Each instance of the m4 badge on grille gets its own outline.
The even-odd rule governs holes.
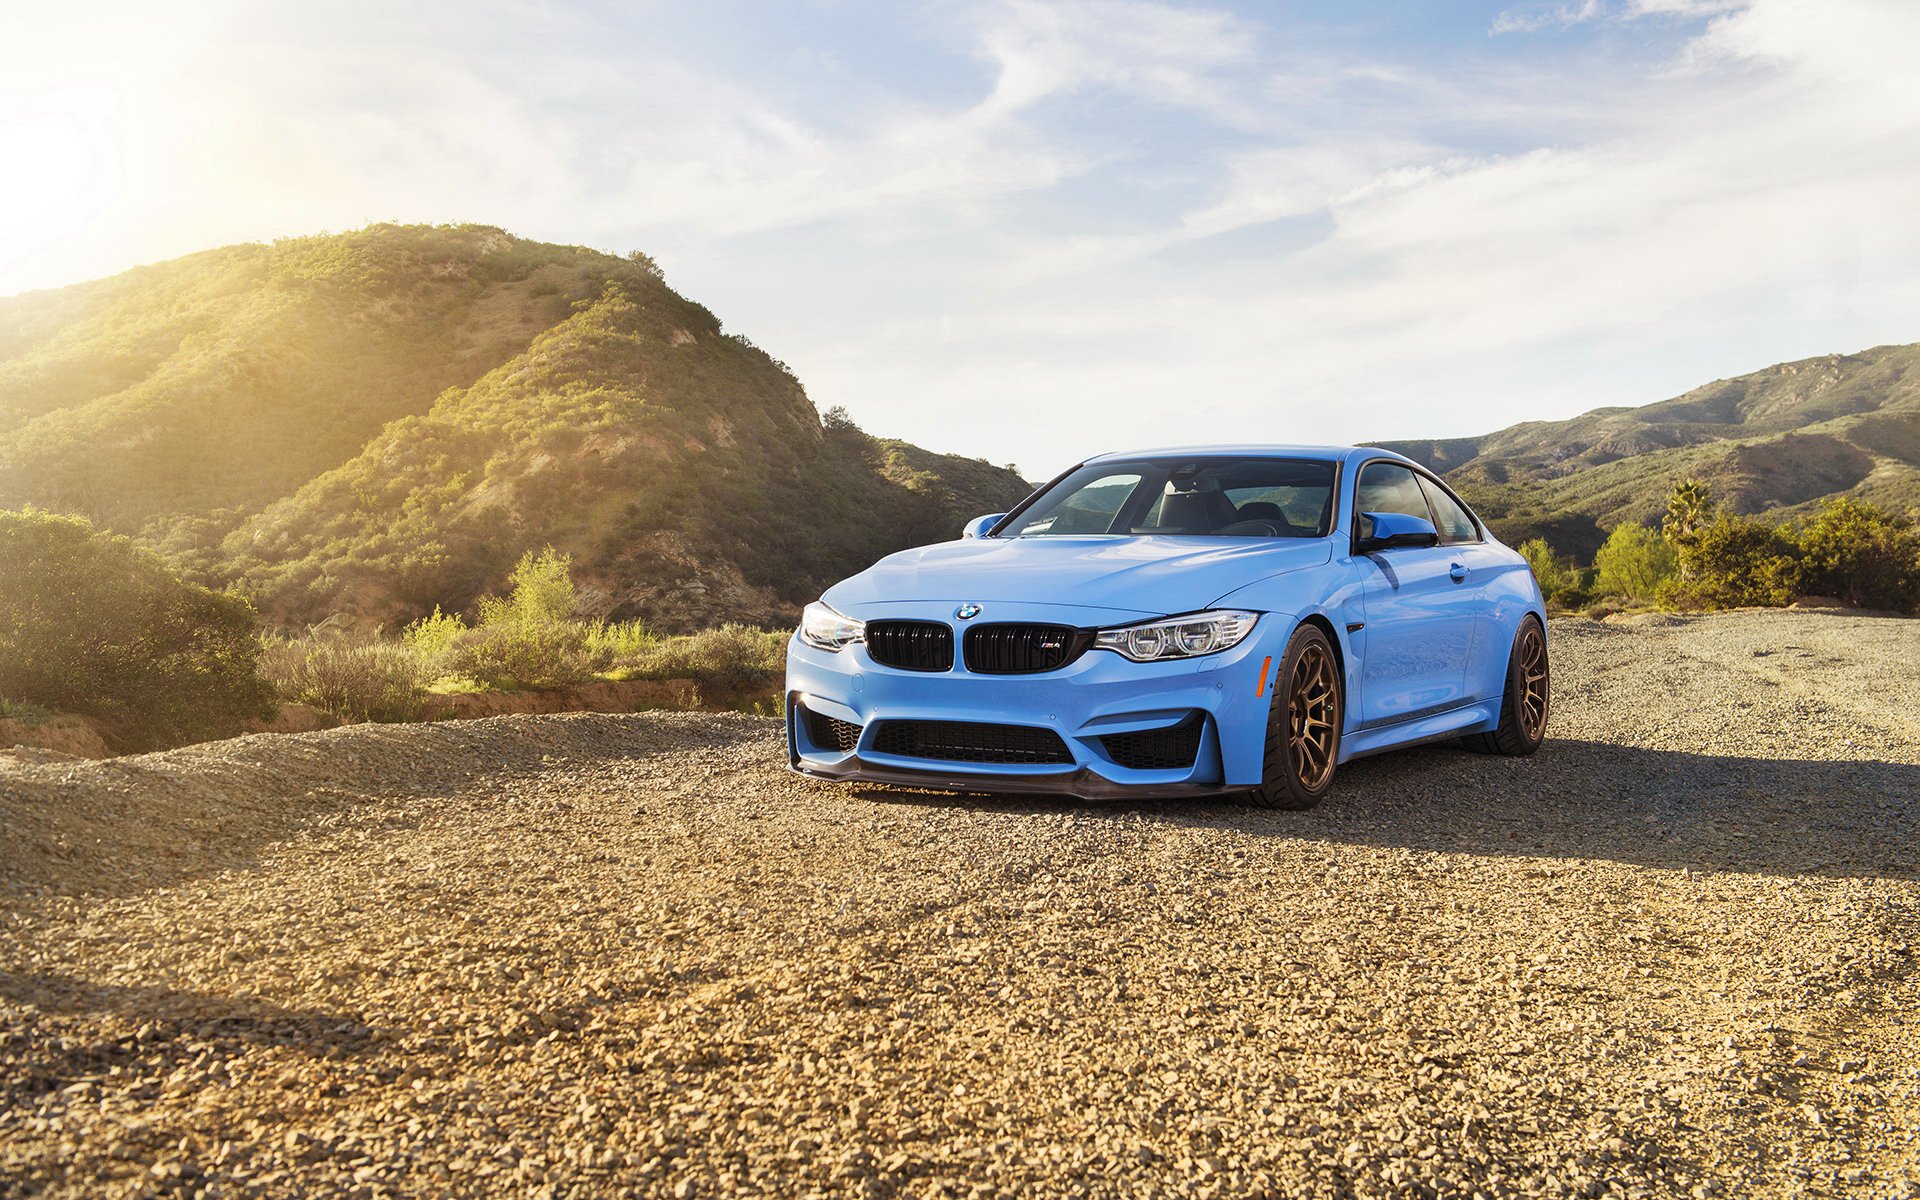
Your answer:
[[[970,620],[978,616],[982,611],[982,607],[978,604],[969,602],[964,604],[957,609],[955,615],[960,620]]]

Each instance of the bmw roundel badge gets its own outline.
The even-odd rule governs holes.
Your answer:
[[[970,620],[979,615],[983,609],[978,604],[969,602],[959,607],[956,611],[956,617],[961,620]]]

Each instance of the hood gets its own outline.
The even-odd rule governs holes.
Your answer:
[[[891,555],[871,568],[828,589],[823,599],[839,611],[855,617],[868,606],[892,603],[1020,602],[1108,609],[1131,616],[1157,616],[1205,609],[1220,597],[1270,576],[1331,561],[1329,540],[1101,536],[968,539],[922,547]]]

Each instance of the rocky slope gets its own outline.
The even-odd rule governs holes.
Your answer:
[[[1565,421],[1524,423],[1481,437],[1383,443],[1445,473],[1510,540],[1541,533],[1585,559],[1617,522],[1656,519],[1672,483],[1687,476],[1706,480],[1716,496],[1745,514],[1770,510],[1797,516],[1829,496],[1852,495],[1903,513],[1920,508],[1920,345],[1902,345],[1787,363],[1701,387],[1671,400],[1635,408],[1602,408]]]
[[[1767,612],[1553,624],[1558,706],[1548,745],[1525,761],[1419,749],[1350,765],[1326,805],[1302,815],[1199,803],[1106,806],[836,790],[786,774],[775,721],[737,716],[525,717],[247,739],[110,762],[0,767],[0,1180],[24,1195],[1063,1196],[1901,1197],[1920,1195],[1920,859],[1920,622]]]
[[[825,583],[906,545],[953,536],[968,517],[1007,507],[1027,490],[1014,472],[824,425],[799,384],[782,365],[666,286],[648,260],[524,241],[487,227],[373,227],[353,234],[226,248],[83,285],[0,300],[0,505],[32,504],[82,513],[177,557],[213,583],[239,581],[276,623],[297,625],[340,613],[368,625],[466,605],[501,581],[522,552],[551,544],[574,554],[594,614],[642,618],[671,631],[735,619],[782,624]]]

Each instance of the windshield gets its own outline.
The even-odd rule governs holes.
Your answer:
[[[1048,489],[995,533],[997,537],[1096,534],[1271,538],[1312,538],[1326,536],[1331,521],[1335,463],[1317,460],[1271,458],[1169,457],[1101,462],[1080,467]]]

